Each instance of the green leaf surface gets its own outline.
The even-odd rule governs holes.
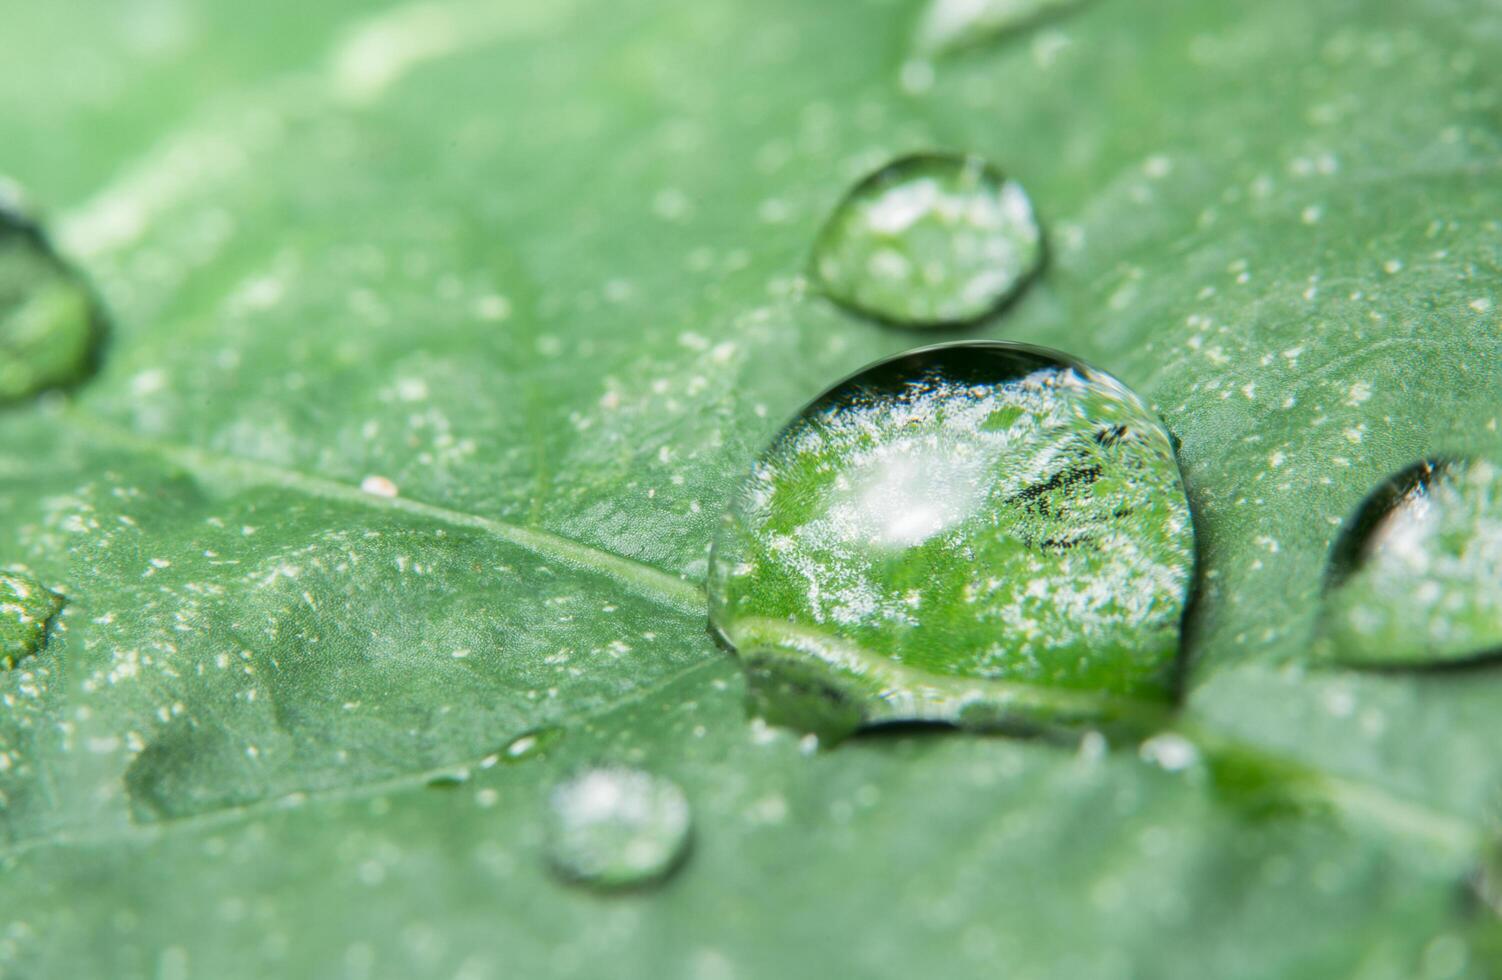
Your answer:
[[[100,373],[70,394],[0,411],[0,565],[62,597],[39,650],[0,677],[0,973],[22,977],[978,976],[1104,978],[1486,976],[1498,951],[1495,920],[1466,888],[1497,830],[1502,671],[1363,673],[1309,662],[1327,554],[1341,524],[1380,480],[1422,458],[1499,453],[1502,225],[1502,12],[1462,0],[1097,1],[910,67],[921,10],[909,3],[416,0],[408,5],[0,0],[0,167],[31,192],[61,253],[90,277],[111,317]],[[889,731],[826,749],[746,718],[742,672],[705,632],[706,547],[727,498],[784,418],[840,377],[916,342],[815,296],[802,280],[817,229],[857,180],[895,157],[930,149],[980,154],[1022,184],[1046,228],[1050,261],[1016,305],[972,330],[922,335],[1014,339],[1063,349],[1121,378],[1154,404],[1177,439],[1195,520],[1201,582],[1187,626],[1184,703],[1172,730],[1142,743]],[[605,897],[563,882],[547,868],[544,805],[552,785],[591,764],[629,765],[672,778],[692,806],[695,841],[681,869],[657,889]],[[505,746],[537,730],[550,736],[514,760]]]

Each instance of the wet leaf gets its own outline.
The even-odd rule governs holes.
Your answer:
[[[1492,940],[1469,889],[1495,823],[1502,673],[1378,673],[1310,665],[1328,553],[1343,521],[1381,480],[1422,458],[1497,457],[1501,233],[1497,94],[1502,15],[1458,1],[1227,4],[1099,0],[905,69],[922,4],[429,1],[374,10],[366,3],[10,3],[5,10],[1,167],[28,189],[59,252],[98,288],[112,331],[99,372],[71,393],[0,410],[0,568],[21,568],[67,600],[40,651],[1,676],[2,971],[20,976],[959,976],[1388,977],[1481,975]],[[852,185],[890,160],[933,149],[976,154],[1019,182],[1047,222],[1048,266],[1001,316],[925,339],[1000,338],[1064,349],[1142,394],[1176,437],[1200,553],[1181,709],[1151,740],[1029,739],[909,730],[854,738],[834,749],[746,717],[742,668],[706,635],[706,549],[730,493],[783,421],[840,377],[911,346],[913,337],[843,310],[803,282],[818,229]],[[549,787],[592,765],[640,767],[680,786],[694,816],[694,854],[659,890],[603,898],[552,874],[542,816]],[[546,750],[499,761],[516,738],[557,729]]]

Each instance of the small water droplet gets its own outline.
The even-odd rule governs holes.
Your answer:
[[[1170,772],[1185,770],[1195,764],[1199,757],[1198,750],[1194,744],[1180,734],[1168,732],[1156,735],[1142,742],[1139,748],[1139,755],[1142,760],[1156,765]]]
[[[38,225],[8,201],[0,197],[0,404],[22,399],[48,388],[64,386],[81,381],[92,372],[103,333],[102,313],[88,288],[51,248]]]
[[[551,726],[530,730],[511,740],[499,754],[499,760],[508,763],[514,763],[524,761],[539,756],[562,737],[563,729]]]
[[[28,574],[14,571],[0,571],[0,665],[11,668],[24,659],[37,653],[46,642],[49,625],[62,609],[63,599]]]
[[[1502,653],[1502,594],[1495,585],[1502,577],[1502,468],[1483,460],[1428,460],[1389,479],[1363,502],[1341,533],[1331,554],[1318,655],[1348,665],[1388,667],[1454,664]]]
[[[1054,351],[1014,344],[975,343],[934,346],[878,363],[827,390],[776,436],[734,498],[714,543],[709,576],[711,624],[745,663],[757,714],[836,737],[866,723],[945,720],[978,727],[1100,719],[1169,696],[1195,553],[1190,511],[1169,437],[1157,418],[1119,381]]]
[[[548,848],[553,863],[561,875],[606,889],[638,886],[661,880],[674,870],[686,852],[690,835],[690,807],[681,789],[670,780],[635,769],[620,767],[604,767],[587,770],[554,787],[548,798]]]
[[[1485,849],[1479,866],[1472,875],[1471,883],[1475,897],[1497,916],[1502,918],[1502,842],[1493,841]]]
[[[812,277],[830,298],[856,311],[897,325],[927,327],[969,323],[1002,307],[1035,274],[1043,258],[1042,235],[1030,201],[1022,187],[981,158],[972,155],[920,154],[896,160],[861,181],[837,206],[818,235],[812,260]]]
[[[919,95],[925,93],[933,87],[935,80],[935,72],[932,62],[922,59],[910,59],[902,65],[899,76],[900,85],[905,92],[914,95]]]
[[[470,779],[470,772],[466,769],[461,768],[431,776],[426,782],[426,786],[431,789],[447,790],[460,788],[466,785]]]
[[[919,20],[913,47],[918,51],[929,55],[971,47],[1028,27],[1046,18],[1081,5],[1085,0],[930,0]]]

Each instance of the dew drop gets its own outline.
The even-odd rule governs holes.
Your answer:
[[[1475,897],[1497,916],[1502,918],[1502,842],[1493,842],[1486,849],[1483,855],[1481,864],[1471,877],[1471,884]]]
[[[746,665],[755,709],[770,719],[837,737],[865,724],[935,720],[982,728],[1108,719],[1169,697],[1195,555],[1190,511],[1169,436],[1157,418],[1119,381],[1056,352],[1022,345],[989,342],[935,346],[882,361],[839,383],[809,405],[776,436],[734,497],[714,543],[709,574],[711,623]]]
[[[1401,472],[1369,495],[1343,529],[1332,552],[1317,653],[1323,658],[1354,666],[1393,667],[1454,664],[1502,653],[1502,593],[1495,584],[1502,578],[1502,468],[1482,460],[1428,460]]]
[[[45,644],[50,623],[62,609],[63,599],[27,573],[0,571],[0,665],[11,668],[24,659],[37,653]]]
[[[1042,263],[1043,249],[1041,232],[1030,201],[1022,187],[981,158],[972,155],[922,154],[900,158],[862,180],[837,206],[818,235],[812,258],[812,276],[826,295],[846,307],[887,322],[910,327],[929,327],[969,323],[995,310],[1014,297]]]
[[[690,807],[681,789],[674,782],[633,768],[603,767],[587,770],[554,787],[548,798],[548,849],[555,868],[568,879],[610,889],[639,886],[659,881],[676,869],[687,850],[690,834]]]
[[[915,36],[914,46],[917,51],[931,55],[971,47],[1031,26],[1048,17],[1081,5],[1085,0],[930,0],[920,18]]]
[[[0,195],[0,404],[21,400],[43,390],[79,382],[92,373],[103,334],[102,315],[89,289],[50,247],[38,225]]]
[[[563,729],[557,727],[549,726],[528,731],[512,739],[499,753],[499,760],[508,763],[516,763],[525,761],[541,755],[562,737]]]

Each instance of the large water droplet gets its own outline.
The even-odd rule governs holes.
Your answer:
[[[1319,648],[1320,656],[1347,664],[1374,666],[1415,666],[1452,664],[1502,652],[1502,519],[1502,468],[1482,460],[1425,461],[1391,478],[1364,501],[1341,534],[1332,553]]]
[[[548,798],[548,847],[553,864],[565,877],[604,888],[624,888],[656,882],[674,870],[686,852],[690,834],[690,807],[681,789],[672,781],[632,768],[607,767],[590,769],[554,787]]]
[[[1192,519],[1169,436],[1154,415],[1119,381],[1055,352],[1016,344],[974,343],[930,347],[875,364],[822,394],[775,437],[732,502],[713,547],[709,580],[712,624],[747,665],[755,695],[771,718],[837,736],[860,724],[929,719],[982,726],[1107,719],[1169,696],[1194,559]]]
[[[977,156],[926,154],[899,159],[861,181],[838,205],[819,234],[812,258],[812,274],[827,295],[851,309],[895,324],[923,327],[968,323],[995,310],[1012,298],[1041,265],[1043,249],[1041,232],[1028,197],[1020,185]]]
[[[62,609],[63,599],[26,573],[0,571],[0,666],[10,667],[39,651],[46,641],[49,624]]]
[[[25,398],[42,390],[79,382],[92,371],[102,334],[102,318],[93,297],[77,275],[53,252],[38,226],[0,195],[0,404]]]
[[[915,37],[914,48],[923,54],[935,54],[972,46],[1029,26],[1049,16],[1080,5],[1084,0],[931,0],[922,14]]]

